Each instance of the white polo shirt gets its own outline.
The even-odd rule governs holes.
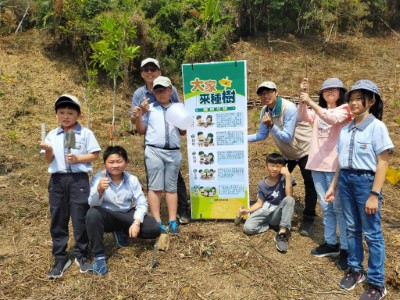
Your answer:
[[[67,150],[64,146],[65,132],[62,126],[59,126],[48,133],[45,140],[48,144],[49,142],[53,148],[54,158],[50,164],[48,170],[49,173],[79,173],[83,172],[85,173],[92,172],[92,165],[90,162],[82,163],[77,163],[71,164],[69,168],[66,163],[65,157]],[[102,151],[92,131],[85,127],[77,123],[74,128],[76,142],[75,147],[71,149],[71,154],[80,155]]]
[[[178,128],[168,123],[165,118],[167,110],[173,104],[171,103],[166,107],[162,106],[156,101],[150,105],[149,111],[143,115],[143,121],[147,129],[145,136],[145,144],[151,146],[158,148],[167,149],[179,149],[180,147],[181,138],[180,133]]]

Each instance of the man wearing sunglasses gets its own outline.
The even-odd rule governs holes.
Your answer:
[[[153,92],[153,83],[155,79],[161,75],[160,65],[157,59],[151,58],[145,58],[141,63],[141,77],[145,80],[145,85],[136,89],[133,95],[132,104],[130,112],[130,115],[132,123],[135,124],[136,119],[133,113],[133,108],[137,106],[141,106],[142,102],[146,101],[148,106],[149,105],[157,100]],[[181,224],[186,224],[190,222],[189,212],[189,208],[187,200],[187,193],[185,183],[182,176],[181,172],[179,172],[178,177],[178,181],[177,185],[178,191],[178,218]],[[172,91],[171,102],[179,102],[178,94],[176,88],[172,85]]]

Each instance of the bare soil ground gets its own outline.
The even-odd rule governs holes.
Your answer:
[[[50,129],[57,126],[52,103],[62,93],[74,93],[84,104],[85,84],[79,64],[68,55],[68,48],[62,53],[55,53],[51,37],[36,31],[0,38],[0,99],[1,103],[0,170],[0,299],[267,299],[358,299],[363,287],[358,285],[352,292],[341,291],[337,285],[343,275],[335,266],[333,260],[313,258],[309,251],[323,241],[320,211],[312,238],[300,237],[298,230],[303,204],[303,189],[298,170],[294,174],[299,183],[295,190],[297,200],[293,232],[287,255],[276,252],[273,231],[250,237],[244,235],[241,229],[226,221],[195,221],[181,228],[181,236],[171,238],[171,249],[166,252],[159,251],[159,265],[154,270],[150,269],[153,241],[133,240],[129,248],[121,249],[116,247],[111,235],[107,234],[106,239],[109,273],[105,278],[80,273],[76,265],[71,266],[62,278],[54,281],[48,280],[46,274],[52,263],[47,192],[47,165],[39,153],[40,126],[44,121]],[[241,41],[232,46],[231,58],[248,62],[249,102],[256,100],[255,88],[261,81],[272,80],[277,84],[281,95],[296,96],[300,80],[307,75],[310,79],[312,90],[317,91],[325,78],[339,76],[348,87],[358,79],[367,78],[377,82],[385,100],[384,118],[396,147],[394,154],[390,157],[392,167],[400,169],[400,111],[398,102],[400,97],[400,39],[394,36],[378,38],[354,37],[336,37],[328,43],[290,38],[275,41],[267,45],[264,40]],[[394,186],[386,183],[384,188],[383,225],[387,256],[386,263],[387,299],[400,299],[400,201],[400,183]],[[128,134],[127,114],[130,106],[130,95],[120,92],[117,101],[117,119],[118,143],[128,149],[131,160],[129,170],[145,182],[143,159],[143,137]],[[103,149],[110,143],[108,129],[111,122],[111,105],[112,93],[110,85],[102,84],[92,102],[90,123]],[[267,153],[276,150],[272,140],[249,145],[250,193],[254,200],[258,181],[265,175],[264,158]],[[254,132],[258,125],[258,105],[249,110],[249,133]],[[140,78],[135,78],[130,93],[142,83]],[[99,170],[102,165],[100,160],[95,163],[94,170]],[[182,174],[188,179],[185,163]]]

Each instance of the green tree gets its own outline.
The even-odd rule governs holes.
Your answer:
[[[381,16],[385,10],[384,0],[372,0],[368,1],[358,0],[314,0],[310,1],[304,0],[300,1],[294,0],[241,0],[235,2],[236,7],[239,17],[239,30],[241,36],[254,35],[261,33],[294,33],[302,34],[321,33],[327,36],[333,30],[346,33],[361,31],[375,25],[377,16]]]
[[[192,1],[186,0],[169,1],[163,0],[149,0],[143,2],[142,9],[147,22],[149,24],[152,43],[151,47],[153,55],[159,58],[165,72],[173,77],[180,69],[182,63],[200,62],[223,59],[233,37],[235,12],[233,1],[224,0],[196,0]]]
[[[93,51],[91,64],[104,69],[113,81],[112,117],[111,132],[111,144],[114,145],[115,115],[115,104],[117,84],[117,78],[123,79],[125,74],[127,74],[127,69],[130,61],[137,57],[141,46],[130,46],[130,41],[135,38],[136,34],[135,26],[130,23],[127,13],[123,13],[114,14],[110,13],[99,16],[99,27],[100,31],[99,36],[100,39],[96,42],[91,42],[90,45]]]

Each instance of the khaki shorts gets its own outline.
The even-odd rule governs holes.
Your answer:
[[[182,159],[182,155],[179,149],[175,150],[168,150],[154,147],[150,146],[146,146],[144,154],[145,154],[145,162],[148,175],[148,189],[154,191],[160,191],[164,190],[167,192],[173,193],[177,192],[177,181]]]

